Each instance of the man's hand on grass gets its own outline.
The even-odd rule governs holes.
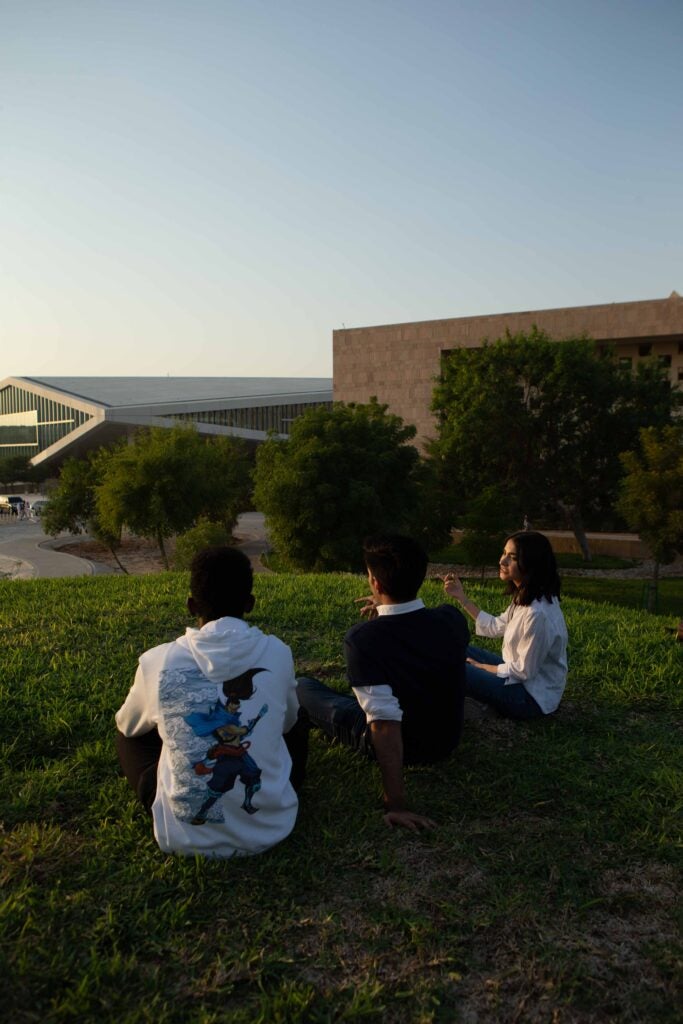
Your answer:
[[[373,720],[370,724],[371,738],[382,778],[384,811],[383,820],[388,827],[401,827],[413,831],[436,829],[436,823],[430,819],[407,809],[403,775],[403,746],[400,722],[392,720]]]
[[[413,831],[430,830],[435,829],[437,826],[435,822],[425,816],[417,814],[408,810],[402,810],[398,811],[385,811],[383,815],[384,822],[390,827],[403,827]]]

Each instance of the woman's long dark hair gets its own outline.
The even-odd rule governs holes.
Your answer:
[[[536,531],[521,531],[512,534],[505,540],[515,542],[517,554],[517,564],[522,576],[522,583],[517,587],[511,580],[508,585],[509,593],[514,594],[513,603],[520,605],[530,605],[532,601],[544,598],[551,603],[554,596],[559,599],[561,586],[555,556],[551,545],[546,536]]]

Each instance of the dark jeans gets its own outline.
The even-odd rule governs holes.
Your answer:
[[[157,730],[154,730],[136,737],[127,737],[117,730],[115,738],[117,754],[124,774],[146,811],[150,814],[156,793],[157,769],[162,747],[162,741]]]
[[[306,677],[297,677],[297,693],[301,707],[307,714],[312,725],[320,729],[329,740],[336,740],[372,760],[376,759],[365,714],[355,697],[339,693],[314,678]]]
[[[502,716],[519,720],[526,720],[542,717],[543,713],[536,701],[528,692],[522,683],[517,683],[505,685],[505,680],[492,673],[466,663],[466,695],[483,703],[492,705]],[[469,645],[467,649],[467,656],[479,662],[492,665],[501,665],[504,659],[490,651]]]
[[[153,730],[137,737],[127,737],[117,730],[115,739],[118,758],[124,774],[146,811],[150,814],[156,793],[157,769],[162,747],[162,741],[157,730]],[[290,780],[295,791],[299,791],[305,778],[308,749],[309,723],[305,714],[300,709],[296,724],[283,736],[292,761]]]

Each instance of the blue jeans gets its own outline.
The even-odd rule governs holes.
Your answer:
[[[365,714],[354,696],[345,695],[328,687],[318,680],[308,677],[297,677],[297,693],[300,705],[308,715],[311,725],[318,727],[329,740],[336,740],[372,760],[376,759]]]
[[[465,687],[466,695],[481,702],[492,705],[502,716],[520,720],[526,720],[542,717],[543,713],[536,701],[528,692],[522,683],[517,683],[505,685],[505,680],[488,671],[476,667],[468,663],[466,667],[466,678]],[[492,665],[499,665],[504,662],[501,657],[487,650],[469,645],[467,649],[467,657],[482,663]]]

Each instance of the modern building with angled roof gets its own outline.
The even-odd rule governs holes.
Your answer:
[[[58,465],[67,456],[80,456],[90,449],[105,445],[142,427],[170,427],[181,423],[193,423],[200,433],[240,437],[252,443],[264,441],[270,432],[286,438],[291,422],[310,406],[330,406],[332,401],[332,382],[330,378],[108,377],[8,377],[0,382],[0,458],[13,455],[27,456],[33,464]]]

